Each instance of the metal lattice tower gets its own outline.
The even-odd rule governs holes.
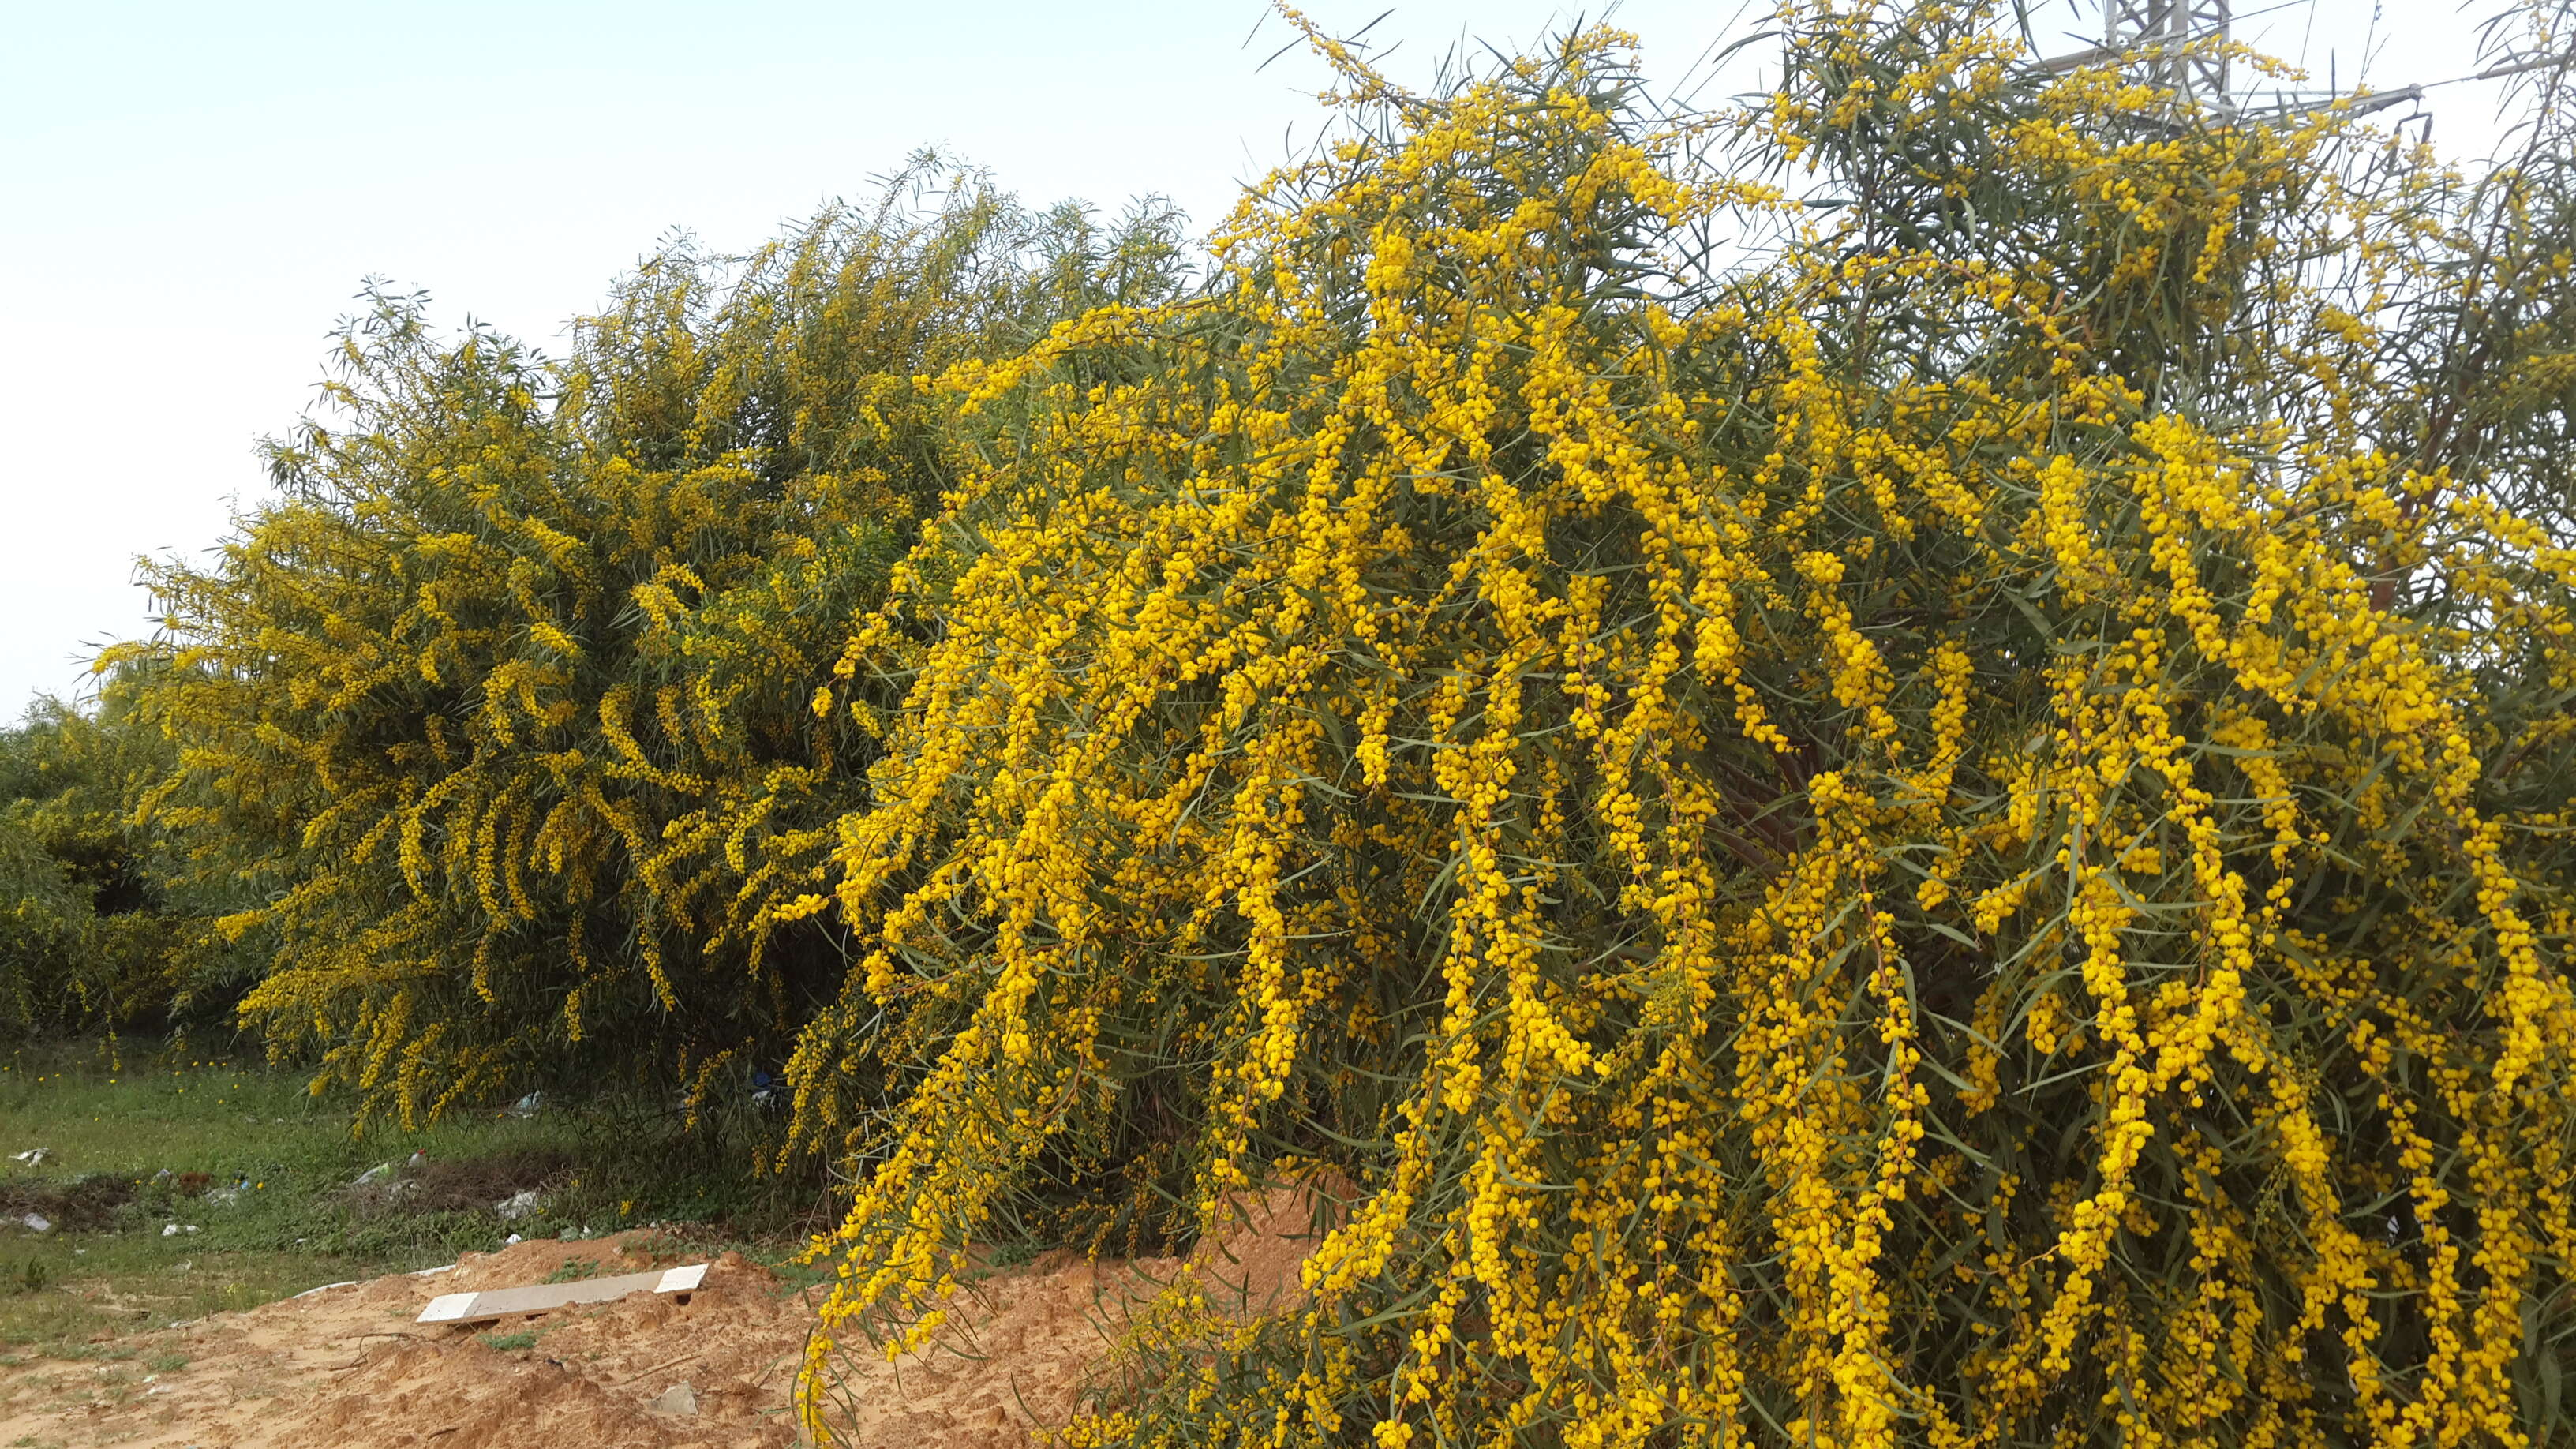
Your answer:
[[[2230,110],[2227,58],[2218,49],[2229,38],[2230,0],[2103,0],[2105,51],[2138,55],[2143,80],[2172,91],[2178,101],[2198,104],[2218,113]]]
[[[2230,0],[2102,0],[2104,27],[2102,44],[2037,62],[2040,71],[2059,74],[2086,67],[2116,63],[2173,95],[2178,103],[2231,121],[2240,115],[2228,89],[2228,63],[2220,50],[2230,37]],[[2462,81],[2490,80],[2576,64],[2576,50],[2536,55],[2506,54],[2479,73],[2360,96],[2340,91],[2277,94],[2276,102],[2259,109],[2278,119],[2340,104],[2351,117],[2365,115],[2398,105],[2420,103],[2429,89]]]

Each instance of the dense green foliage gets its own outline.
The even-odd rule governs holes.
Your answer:
[[[173,758],[168,741],[138,718],[137,703],[150,681],[138,670],[110,675],[89,709],[41,698],[15,728],[0,732],[0,1028],[15,1032],[209,1027],[229,1030],[231,1010],[260,964],[209,929],[225,898],[174,877],[167,837],[133,818],[133,798],[168,774]]]

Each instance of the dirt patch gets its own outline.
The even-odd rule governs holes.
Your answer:
[[[345,1195],[352,1208],[365,1215],[451,1211],[489,1211],[524,1190],[548,1191],[570,1175],[574,1164],[570,1154],[556,1149],[519,1149],[479,1157],[429,1161],[419,1168],[399,1167],[389,1176],[350,1185]]]
[[[322,1288],[304,1296],[115,1342],[113,1360],[44,1360],[0,1372],[0,1439],[72,1446],[128,1444],[147,1449],[320,1449],[344,1445],[531,1446],[576,1443],[603,1449],[785,1446],[796,1437],[783,1411],[810,1315],[805,1305],[757,1265],[726,1253],[687,1301],[647,1295],[474,1329],[419,1326],[414,1319],[440,1293],[537,1283],[587,1262],[611,1271],[638,1271],[679,1261],[647,1250],[638,1233],[591,1241],[535,1241],[492,1254],[466,1254],[451,1270]],[[655,1413],[651,1402],[683,1381],[691,1385],[695,1414]]]
[[[94,1231],[110,1227],[118,1210],[137,1195],[133,1181],[115,1174],[91,1174],[66,1185],[44,1182],[0,1182],[0,1221],[15,1223],[31,1212],[47,1219],[55,1230]]]
[[[408,1179],[416,1184],[406,1208],[429,1211],[488,1209],[522,1190],[547,1188],[572,1170],[573,1160],[567,1152],[547,1149],[524,1149],[467,1159],[430,1161]]]
[[[813,1313],[808,1301],[757,1265],[728,1252],[688,1298],[646,1295],[471,1329],[422,1327],[413,1321],[432,1296],[684,1262],[658,1234],[633,1232],[591,1241],[534,1240],[491,1254],[467,1254],[445,1273],[388,1276],[115,1342],[116,1361],[41,1361],[0,1371],[0,1442],[172,1449],[337,1449],[345,1444],[490,1449],[782,1449],[797,1442],[788,1403]],[[1020,1449],[1033,1426],[1060,1423],[1127,1318],[1182,1264],[1175,1259],[1099,1264],[1059,1256],[988,1275],[958,1294],[947,1328],[924,1350],[890,1363],[871,1356],[851,1360],[841,1393],[843,1442],[892,1449]],[[1297,1265],[1311,1247],[1304,1199],[1284,1192],[1252,1206],[1240,1227],[1197,1253],[1201,1273],[1256,1306],[1294,1295]]]

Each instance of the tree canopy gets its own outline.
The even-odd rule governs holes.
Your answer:
[[[780,1069],[793,1095],[767,1159],[846,1169],[848,1215],[812,1249],[837,1275],[800,1381],[807,1428],[828,1439],[837,1355],[920,1344],[994,1237],[1132,1252],[1218,1233],[1250,1192],[1299,1186],[1325,1220],[1296,1301],[1248,1313],[1187,1270],[1130,1328],[1065,1441],[1079,1446],[2563,1443],[2576,1296],[2576,1006],[2563,967],[2576,907],[2576,143],[2564,63],[2520,69],[2508,153],[2464,171],[2335,107],[2208,110],[2100,64],[2039,68],[1996,0],[1792,0],[1771,93],[1713,112],[1657,103],[1627,37],[1593,28],[1408,89],[1286,9],[1340,76],[1331,140],[1255,184],[1197,255],[1166,208],[1032,213],[936,159],[746,259],[666,249],[548,360],[489,332],[437,336],[417,300],[381,294],[346,329],[328,407],[269,450],[276,489],[209,566],[159,565],[167,633],[121,651],[148,760],[121,799],[212,931],[260,957],[240,1017],[376,1109],[417,1116],[547,1082],[703,1093],[722,1074]],[[0,820],[25,940],[79,928],[71,875]],[[2489,28],[2490,57],[2515,64],[2565,49],[2566,0],[2528,0]]]
[[[965,358],[1022,344],[1067,310],[1169,290],[1179,259],[1172,215],[1149,206],[1106,228],[1078,208],[1030,215],[975,174],[924,155],[871,206],[835,208],[746,259],[705,256],[685,240],[640,266],[555,361],[485,330],[444,338],[426,322],[423,299],[377,293],[343,331],[325,408],[267,450],[277,497],[250,513],[212,566],[150,565],[167,633],[116,655],[164,663],[144,712],[178,746],[174,768],[138,801],[139,816],[189,840],[196,872],[249,891],[254,903],[216,922],[222,934],[270,940],[271,962],[241,1007],[278,1053],[319,1052],[320,1078],[406,1117],[541,1084],[686,1082],[773,1065],[840,971],[838,934],[795,906],[821,872],[820,843],[874,745],[847,717],[813,712],[808,699],[944,478],[921,380]]]
[[[2570,629],[2567,126],[2555,74],[2532,85],[2525,160],[2467,180],[2329,110],[2271,119],[2196,113],[2106,65],[2057,78],[2032,66],[1992,5],[1791,6],[1780,89],[1741,117],[1661,112],[1607,31],[1408,94],[1337,43],[1351,135],[1263,184],[1218,234],[1207,286],[1162,308],[1097,310],[1018,358],[947,375],[972,465],[843,657],[844,678],[902,683],[866,807],[841,821],[834,857],[857,967],[791,1067],[808,1131],[834,1130],[828,1086],[867,1045],[913,1074],[890,1111],[856,1125],[871,1168],[827,1255],[844,1264],[808,1379],[827,1385],[833,1336],[909,1345],[935,1328],[974,1237],[1032,1207],[1056,1223],[1214,1230],[1238,1191],[1287,1179],[1348,1185],[1293,1308],[1238,1321],[1185,1280],[1073,1437],[1094,1444],[2407,1443],[2564,1435],[2576,1003],[2567,989]]]

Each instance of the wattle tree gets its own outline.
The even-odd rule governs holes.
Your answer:
[[[849,687],[900,679],[867,803],[836,827],[837,900],[856,964],[792,1064],[803,1130],[861,1150],[866,1176],[825,1257],[843,1275],[806,1371],[809,1423],[826,1433],[836,1345],[923,1342],[982,1236],[1028,1226],[1102,1247],[1213,1231],[1243,1190],[1301,1182],[1329,1201],[1300,1302],[1243,1315],[1185,1278],[1133,1325],[1073,1444],[2521,1444],[2565,1437],[2576,1009],[2566,981],[2576,520],[2570,518],[2570,132],[2558,69],[2527,80],[2523,158],[2462,180],[2331,109],[2277,117],[2201,114],[2109,67],[2045,74],[1991,5],[1791,5],[1779,91],[1739,116],[1657,111],[1615,36],[1600,32],[1410,95],[1342,44],[1344,140],[1260,184],[1218,234],[1207,284],[1165,306],[1095,311],[1017,358],[951,369],[961,474],[841,663]],[[871,1055],[905,1074],[891,1112],[842,1116],[837,1082]]]

